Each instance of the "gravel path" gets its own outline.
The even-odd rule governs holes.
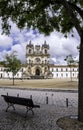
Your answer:
[[[27,98],[32,96],[32,98],[35,104],[39,104],[40,106],[40,108],[38,108],[34,109],[34,116],[30,111],[25,119],[25,116],[24,118],[26,110],[24,106],[15,105],[16,110],[14,111],[11,107],[8,112],[5,112],[6,107],[7,105],[6,103],[1,96],[0,97],[0,130],[60,130],[62,129],[57,126],[56,121],[61,117],[71,115],[77,115],[78,94],[77,92],[72,93],[74,92],[54,91],[55,92],[50,91],[46,91],[28,90],[14,89],[0,88],[0,95],[7,94],[8,93],[10,95],[17,96],[17,94],[22,97],[27,97]],[[66,105],[66,99],[68,99],[68,108]],[[48,96],[48,104],[46,104],[46,99]]]

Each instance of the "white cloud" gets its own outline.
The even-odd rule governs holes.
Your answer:
[[[36,44],[38,43],[43,44],[46,39],[48,45],[49,44],[50,46],[50,51],[51,59],[50,61],[55,63],[56,64],[65,64],[65,61],[64,60],[67,55],[72,54],[73,57],[78,57],[79,51],[78,53],[77,47],[79,44],[79,40],[74,37],[70,37],[70,36],[67,38],[63,37],[63,35],[59,33],[55,32],[52,32],[50,36],[44,37],[44,35],[39,35],[39,36],[38,38],[34,38],[33,43],[37,43]]]
[[[26,61],[25,54],[26,56],[26,46],[29,42],[31,40],[33,44],[38,44],[40,45],[44,43],[44,41],[46,41],[48,45],[49,43],[50,49],[51,60],[50,61],[56,64],[65,64],[64,59],[67,55],[72,54],[77,60],[78,55],[79,51],[78,53],[77,46],[79,45],[79,41],[80,41],[79,37],[75,29],[75,32],[74,30],[75,37],[71,37],[70,34],[68,38],[62,37],[64,36],[60,33],[56,32],[56,31],[51,33],[50,36],[45,36],[42,34],[37,33],[37,31],[34,31],[30,29],[29,31],[23,30],[20,32],[20,31],[15,24],[11,23],[12,25],[11,33],[10,36],[2,35],[0,33],[0,51],[1,49],[0,56],[0,60],[4,59],[4,55],[7,51],[9,53],[10,51],[15,50],[17,51],[18,57],[20,59],[23,61]],[[12,50],[8,50],[9,47]]]
[[[0,61],[3,61],[4,60],[7,53],[7,51],[5,50],[2,52],[0,52]]]
[[[17,52],[17,56],[19,60],[20,59],[23,63],[24,62],[26,61],[25,57],[26,51],[26,43],[21,43],[23,44],[17,44],[13,46],[12,47],[11,51],[16,51]]]
[[[1,35],[0,33],[0,49],[3,49],[1,50],[6,49],[7,49],[11,47],[12,46],[12,42],[13,42],[12,38],[5,35]]]

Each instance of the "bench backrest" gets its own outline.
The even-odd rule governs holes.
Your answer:
[[[4,95],[0,95],[3,96],[5,101],[8,103],[10,103],[22,105],[31,107],[35,107],[34,106],[32,99],[24,98],[11,96]]]

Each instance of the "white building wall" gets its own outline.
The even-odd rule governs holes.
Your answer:
[[[54,78],[70,78],[70,77],[74,78],[78,78],[78,67],[73,67],[71,68],[67,66],[60,66],[62,67],[58,66],[54,66],[50,68],[51,73],[52,71],[53,77]]]
[[[62,67],[64,66],[52,66],[54,67],[50,67],[50,71],[52,72],[53,76],[53,78],[70,78],[72,73],[72,78],[78,78],[78,67],[75,67],[71,68],[71,72],[72,71],[70,74],[70,68],[67,66]],[[0,69],[0,78],[13,78],[12,72],[6,72],[4,67],[1,66]],[[15,78],[22,78],[22,74],[26,69],[26,67],[21,67],[23,68],[19,70],[15,76]],[[23,71],[22,72],[22,70],[23,70]]]

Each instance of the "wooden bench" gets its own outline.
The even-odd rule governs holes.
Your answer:
[[[4,99],[8,105],[6,109],[6,113],[8,110],[8,108],[12,106],[15,111],[15,106],[14,105],[16,104],[26,106],[27,111],[26,112],[26,116],[28,112],[28,111],[32,111],[32,114],[34,114],[33,108],[41,108],[39,107],[41,106],[37,105],[34,104],[32,99],[19,97],[12,96],[6,95],[1,95]]]

